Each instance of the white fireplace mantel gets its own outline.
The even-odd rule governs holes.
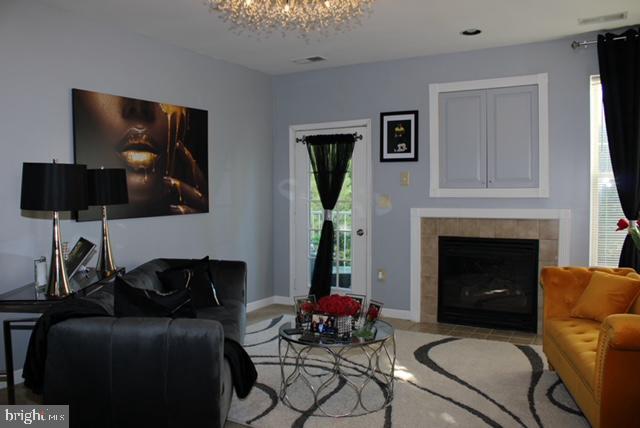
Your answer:
[[[410,234],[411,238],[410,247],[411,256],[410,263],[410,315],[412,321],[420,322],[421,300],[421,218],[448,218],[499,219],[535,219],[540,220],[557,219],[559,224],[558,237],[558,265],[569,265],[570,258],[571,211],[567,209],[486,209],[476,208],[472,209],[462,208],[412,208],[410,215]]]

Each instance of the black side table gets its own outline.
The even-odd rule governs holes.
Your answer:
[[[38,318],[28,318],[24,319],[19,319],[3,320],[3,331],[5,355],[5,371],[4,375],[7,385],[7,390],[8,404],[15,404],[15,385],[13,359],[12,344],[12,337],[11,335],[13,330],[31,330],[33,329]]]
[[[117,275],[125,274],[125,269],[121,268],[112,275],[105,277],[100,276],[94,269],[90,269],[86,272],[79,272],[69,282],[73,293],[62,299],[49,298],[46,294],[37,292],[34,283],[28,284],[0,295],[0,313],[19,313],[34,314],[46,312],[51,307],[68,299],[82,297],[90,295],[113,281]],[[11,331],[18,330],[32,330],[38,318],[26,318],[24,319],[11,319],[3,321],[3,329],[5,356],[5,374],[0,372],[0,376],[6,377],[7,387],[8,404],[15,404],[15,386]]]

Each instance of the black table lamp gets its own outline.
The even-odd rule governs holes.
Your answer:
[[[117,269],[112,252],[107,217],[107,205],[125,204],[128,203],[128,194],[126,172],[124,169],[89,169],[87,174],[88,194],[88,206],[102,206],[102,237],[96,270],[104,276],[112,275]]]
[[[21,202],[20,206],[22,210],[53,211],[53,228],[52,251],[47,290],[47,294],[51,297],[63,297],[71,293],[61,246],[62,242],[59,215],[59,211],[73,211],[87,209],[86,165],[57,163],[54,159],[53,163],[23,163],[21,197]]]

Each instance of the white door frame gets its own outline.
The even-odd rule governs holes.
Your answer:
[[[289,181],[290,185],[289,196],[290,205],[289,210],[289,297],[294,298],[296,256],[295,247],[295,185],[296,181],[295,156],[296,133],[302,131],[341,128],[363,127],[367,129],[361,141],[355,144],[365,144],[365,155],[367,162],[365,174],[366,186],[365,206],[367,206],[366,235],[367,239],[366,252],[366,294],[370,299],[372,290],[372,223],[373,209],[371,201],[372,195],[372,174],[371,141],[371,119],[361,119],[355,120],[292,125],[289,129]]]

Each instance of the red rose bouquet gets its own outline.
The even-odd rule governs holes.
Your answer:
[[[348,296],[333,294],[335,295],[326,296],[320,299],[314,308],[314,311],[336,316],[356,316],[360,311],[360,303]]]
[[[631,237],[634,243],[636,248],[640,250],[640,230],[639,226],[638,221],[634,222],[630,222],[629,220],[622,218],[617,223],[617,227],[616,231],[624,230],[626,229]]]

